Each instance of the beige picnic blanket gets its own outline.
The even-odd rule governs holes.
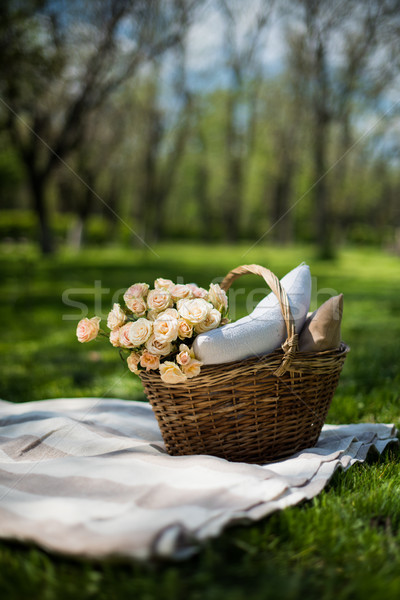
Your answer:
[[[231,462],[210,456],[171,457],[167,454],[151,407],[147,403],[110,399],[86,398],[49,400],[19,404],[0,401],[0,537],[35,542],[46,549],[71,555],[97,557],[120,556],[144,559],[152,556],[185,557],[197,549],[202,540],[219,534],[229,523],[258,520],[271,513],[313,497],[322,490],[338,467],[346,469],[357,461],[363,461],[371,450],[381,453],[389,443],[396,442],[394,425],[381,424],[325,425],[317,446],[278,463],[262,466]]]

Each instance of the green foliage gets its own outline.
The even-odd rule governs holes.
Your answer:
[[[3,210],[0,214],[0,240],[17,241],[27,241],[35,244],[38,233],[38,227],[36,215],[30,211],[24,210]],[[86,237],[88,245],[101,245],[109,241],[109,225],[104,218],[97,216],[93,216],[89,221],[86,230]],[[75,215],[67,213],[60,213],[54,216],[52,226],[58,242],[64,244],[67,242],[69,232],[74,225],[77,219]]]
[[[20,186],[23,180],[24,173],[19,160],[15,152],[7,139],[3,134],[0,138],[0,142],[2,147],[0,150],[0,197],[3,207],[7,206],[12,207],[16,189]]]
[[[0,240],[9,239],[15,241],[23,239],[33,242],[37,237],[38,229],[36,216],[31,211],[13,210],[1,210],[0,229]]]
[[[197,10],[203,2],[134,2],[127,0],[89,2],[42,0],[4,0],[1,5],[0,38],[3,59],[0,66],[0,131],[5,149],[0,152],[0,198],[5,208],[31,206],[38,214],[40,227],[21,232],[18,223],[8,226],[7,237],[39,239],[44,252],[52,251],[52,232],[61,242],[65,240],[64,212],[91,215],[82,239],[87,243],[105,243],[119,234],[118,242],[125,243],[124,234],[114,226],[116,214],[135,226],[147,243],[156,240],[254,240],[268,230],[268,241],[318,243],[328,257],[339,243],[393,244],[400,222],[397,208],[400,185],[395,129],[395,111],[387,105],[395,87],[398,65],[386,58],[394,55],[400,12],[392,8],[390,0],[365,2],[289,2],[285,8],[270,2],[233,3],[229,19],[223,2],[212,2],[212,10]],[[211,46],[207,46],[207,35],[198,43],[214,58],[203,72],[192,71],[193,27],[209,27],[209,18],[223,24]],[[273,69],[265,57],[276,34],[281,55]],[[324,4],[331,4],[335,19],[329,19]],[[102,214],[110,219],[109,226],[97,220]],[[274,36],[264,35],[272,25]],[[163,52],[173,47],[174,56]],[[46,213],[53,213],[50,225]]]
[[[374,226],[364,223],[356,223],[349,232],[348,237],[348,241],[353,244],[368,245],[374,245],[379,246],[382,242],[382,238],[385,239],[386,236],[382,236],[382,232]]]
[[[335,423],[366,421],[397,422],[400,384],[399,259],[373,250],[345,249],[332,264],[317,261],[310,246],[281,249],[259,245],[249,252],[245,245],[237,247],[168,244],[154,247],[156,253],[123,249],[87,250],[78,255],[65,251],[52,260],[40,258],[34,247],[2,246],[0,257],[1,353],[0,375],[1,397],[18,402],[53,397],[97,396],[144,399],[139,380],[125,369],[115,350],[101,341],[81,346],[75,339],[76,321],[63,320],[63,316],[77,316],[77,309],[63,304],[62,296],[65,289],[81,288],[69,297],[86,303],[91,316],[95,311],[93,298],[84,289],[93,288],[97,279],[108,291],[104,292],[101,313],[105,318],[114,292],[136,281],[151,281],[158,276],[195,281],[203,286],[239,264],[255,262],[268,266],[280,276],[304,259],[310,264],[314,279],[312,309],[323,302],[329,293],[343,292],[345,297],[343,338],[351,348],[327,421]],[[141,563],[80,561],[50,555],[38,548],[4,542],[0,543],[0,597],[6,600],[82,598],[107,599],[133,597],[144,600],[202,599],[265,600],[270,598],[340,599],[396,600],[400,593],[400,479],[398,451],[392,451],[374,464],[355,466],[345,474],[337,473],[328,489],[311,501],[250,525],[230,528],[219,539],[207,541],[198,555],[183,563]],[[245,293],[238,296],[233,319],[246,313]],[[258,278],[248,277],[239,282],[248,291],[261,284]]]

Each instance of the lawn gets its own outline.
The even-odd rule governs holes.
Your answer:
[[[303,260],[310,264],[313,277],[313,309],[332,293],[345,293],[343,339],[352,346],[327,421],[334,423],[369,421],[399,423],[400,377],[400,259],[372,249],[343,249],[334,262],[317,261],[310,247],[281,249],[259,246],[247,253],[247,247],[177,245],[167,244],[149,251],[114,249],[88,249],[78,255],[65,251],[50,259],[42,259],[32,247],[3,246],[0,252],[1,330],[0,397],[17,402],[56,397],[97,396],[144,400],[139,380],[125,368],[114,348],[99,340],[88,346],[79,344],[75,338],[76,323],[83,310],[105,317],[116,290],[122,290],[135,281],[151,281],[158,276],[204,285],[223,276],[231,268],[244,263],[258,263],[269,267],[280,277]],[[314,500],[248,526],[228,529],[219,539],[208,541],[197,556],[184,563],[137,564],[81,562],[52,556],[37,548],[0,542],[0,598],[77,598],[198,599],[335,598],[400,598],[400,490],[399,453],[391,450],[383,459],[336,475],[329,488]],[[237,293],[231,317],[236,318],[246,313],[246,293]],[[249,276],[234,283],[235,289],[262,288],[261,280]],[[102,294],[93,295],[94,287],[102,287]]]

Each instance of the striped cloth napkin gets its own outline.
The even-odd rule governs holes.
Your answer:
[[[205,538],[218,535],[229,523],[257,520],[273,512],[313,497],[322,490],[338,467],[346,469],[357,461],[363,461],[371,450],[381,453],[388,444],[397,441],[394,425],[370,424],[325,426],[317,446],[278,463],[262,466],[231,462],[210,456],[171,457],[167,454],[151,407],[146,403],[109,399],[86,398],[49,400],[19,404],[0,401],[0,537],[36,543],[49,550],[77,556],[96,557],[122,556],[143,559],[155,556],[181,558],[191,555]]]

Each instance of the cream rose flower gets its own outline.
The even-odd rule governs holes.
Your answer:
[[[207,316],[213,308],[213,305],[203,299],[193,299],[183,302],[185,303],[181,304],[178,310],[180,316],[184,319],[190,324],[195,325],[205,320]]]
[[[221,319],[221,314],[218,309],[213,308],[207,316],[205,320],[195,325],[195,331],[199,334],[216,328],[220,325]]]
[[[188,346],[184,344],[181,344],[179,348],[180,351],[176,358],[178,364],[183,365],[181,366],[189,364],[194,357],[194,353],[190,350]]]
[[[144,344],[149,338],[152,333],[153,327],[153,323],[145,318],[140,318],[132,323],[131,323],[128,336],[130,340],[134,347],[138,347]]]
[[[119,334],[119,345],[124,348],[133,348],[135,347],[132,343],[129,336],[130,330],[132,323],[128,323],[124,325],[118,330]]]
[[[156,289],[154,290],[150,290],[147,299],[148,307],[153,310],[156,310],[160,312],[163,311],[171,306],[173,302],[170,294],[167,290],[163,289]]]
[[[188,323],[183,319],[179,317],[178,322],[178,338],[183,339],[192,337],[193,333],[193,326]]]
[[[208,291],[203,288],[200,287],[195,284],[187,284],[187,287],[191,289],[194,298],[202,298],[207,300],[208,298]]]
[[[107,326],[110,330],[114,330],[116,328],[120,327],[124,324],[126,320],[126,316],[119,303],[114,303],[113,308],[108,315],[107,322]]]
[[[132,298],[124,300],[127,306],[135,315],[139,317],[143,317],[146,313],[147,307],[145,300],[141,297],[138,298],[134,297]]]
[[[162,289],[169,290],[174,284],[170,279],[158,278],[154,281],[154,288],[157,289]]]
[[[169,290],[172,297],[175,302],[181,299],[190,298],[194,297],[193,296],[192,290],[187,286],[182,284],[177,284],[173,286]]]
[[[144,368],[146,368],[146,371],[157,369],[159,368],[160,363],[159,356],[154,355],[149,352],[146,349],[142,354],[140,360],[140,365]]]
[[[145,283],[136,283],[128,288],[125,292],[124,295],[124,300],[126,303],[126,299],[137,298],[144,298],[148,295],[149,285]]]
[[[172,384],[182,383],[186,381],[187,377],[181,370],[178,365],[174,362],[170,361],[166,361],[159,366],[161,378],[165,383]]]
[[[138,366],[141,359],[141,357],[139,353],[131,352],[128,358],[127,359],[127,365],[130,371],[131,371],[136,374],[140,373],[139,372]]]
[[[110,333],[109,340],[110,338],[110,343],[115,347],[119,347],[120,345],[120,336],[119,338],[120,333],[119,328],[114,328]]]
[[[166,317],[161,317],[154,321],[154,335],[156,340],[163,343],[168,342],[172,342],[176,340],[178,336],[178,321],[175,317],[168,315],[164,316]]]
[[[181,299],[176,302],[176,306],[179,313],[180,308],[191,299]]]
[[[184,374],[185,374],[187,378],[192,378],[198,376],[200,372],[203,363],[195,359],[193,359],[187,364],[182,366],[182,370]]]
[[[173,345],[169,342],[160,342],[156,340],[153,333],[148,340],[145,345],[146,349],[152,354],[160,356],[166,356],[173,351]]]
[[[96,316],[90,319],[86,318],[79,321],[76,332],[77,338],[79,342],[84,343],[94,340],[97,336],[99,332],[99,324],[101,320],[99,317]]]
[[[161,313],[157,313],[157,318],[166,317],[164,316],[168,315],[176,319],[178,319],[179,315],[177,310],[173,308],[169,308],[167,309]]]
[[[228,301],[226,293],[220,286],[219,284],[211,284],[209,291],[208,298],[215,308],[221,312],[226,311],[228,306]]]

